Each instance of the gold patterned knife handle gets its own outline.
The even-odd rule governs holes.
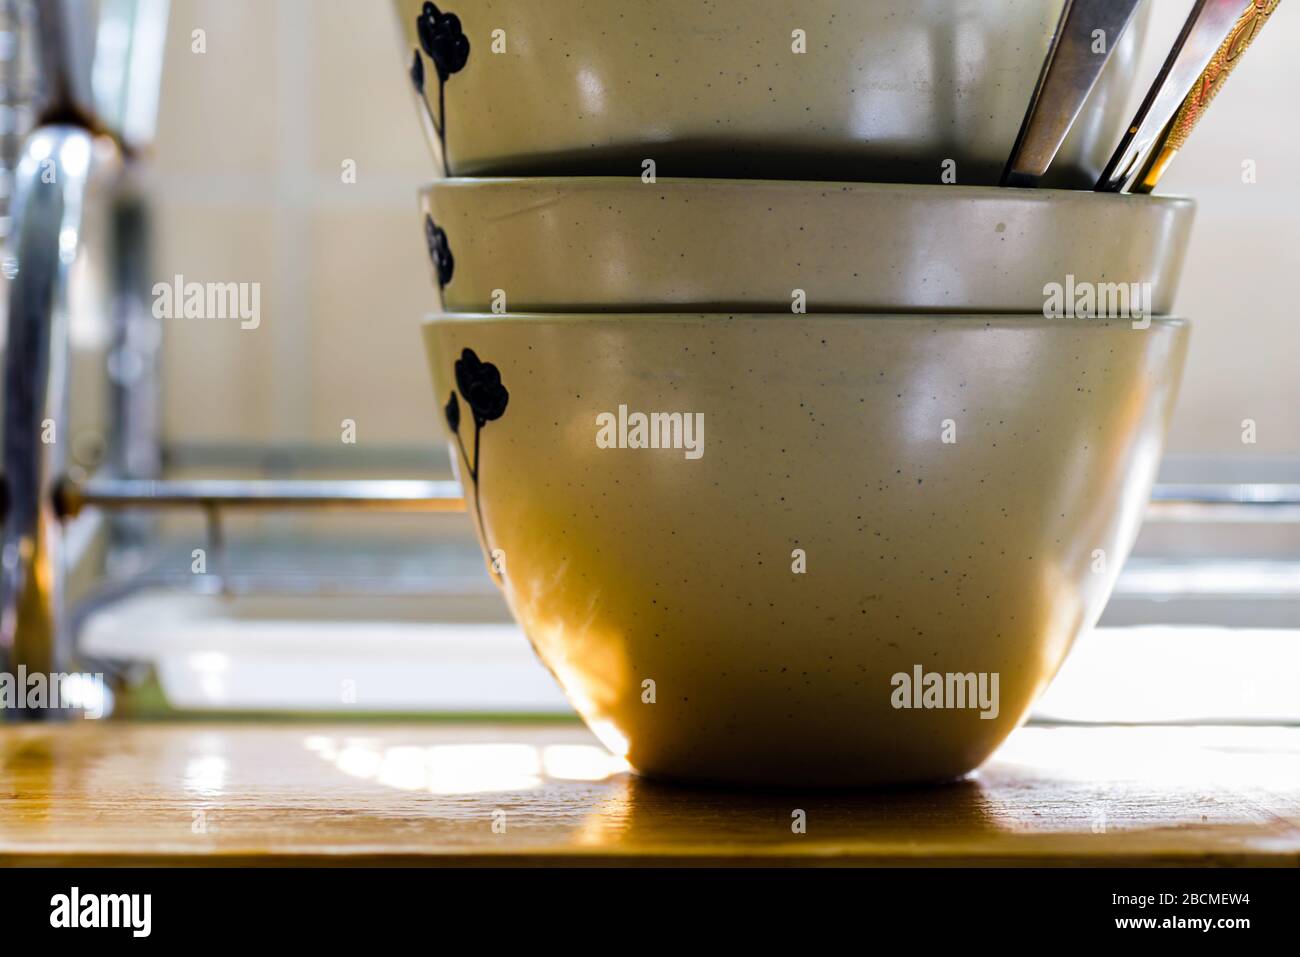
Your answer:
[[[1185,98],[1153,150],[1131,189],[1136,193],[1148,193],[1153,190],[1170,162],[1183,145],[1198,122],[1268,18],[1279,5],[1280,0],[1248,0],[1246,7]]]

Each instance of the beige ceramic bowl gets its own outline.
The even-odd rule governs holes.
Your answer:
[[[455,175],[640,174],[642,161],[654,158],[661,176],[728,176],[937,183],[945,160],[956,161],[957,183],[994,185],[1012,148],[1060,13],[1062,0],[660,0],[642,3],[580,0],[396,0],[405,61],[441,169]],[[1136,50],[1146,16],[1143,11],[1130,26],[1059,154],[1052,171],[1061,185],[1090,186],[1126,127],[1125,97],[1135,80]]]
[[[1155,315],[1170,313],[1194,214],[1192,200],[1070,191],[747,180],[661,180],[653,184],[632,178],[450,180],[434,183],[423,192],[424,227],[446,311],[791,311],[802,289],[807,312],[960,312],[1043,313],[1046,285],[1148,283]]]
[[[514,614],[578,711],[604,743],[644,774],[754,785],[857,785],[950,779],[978,766],[1021,720],[1052,678],[1077,635],[1097,619],[1139,525],[1177,388],[1189,332],[1180,320],[1157,320],[1143,331],[1115,321],[993,317],[574,316],[437,317],[425,325],[440,418],[455,426],[452,449],[477,526]],[[988,699],[997,675],[996,707],[894,707],[895,696],[919,667],[922,691],[932,674],[983,676]],[[634,413],[682,413],[680,431],[645,449]]]

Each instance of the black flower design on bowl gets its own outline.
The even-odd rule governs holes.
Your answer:
[[[438,226],[430,216],[426,215],[424,224],[426,241],[430,258],[436,270],[440,288],[444,288],[452,279],[454,272],[454,260],[445,231]]]
[[[410,67],[409,74],[416,91],[422,95],[424,91],[425,83],[425,76],[423,62],[419,50],[415,50],[413,54],[412,62]]]
[[[453,391],[450,395],[449,399],[444,409],[444,413],[449,427],[452,433],[459,433],[460,413],[459,402],[456,393]]]
[[[430,121],[438,137],[445,173],[449,176],[451,172],[446,150],[445,85],[451,76],[461,71],[467,63],[470,51],[470,41],[463,31],[458,17],[453,13],[443,13],[434,3],[426,2],[416,20],[416,30],[421,49],[433,64],[438,80],[438,113],[435,117],[424,93],[425,82],[423,63],[418,64],[420,51],[416,50],[410,73],[413,82],[428,113]]]
[[[475,510],[487,552],[492,552],[483,523],[479,494],[480,458],[480,434],[488,423],[500,419],[505,412],[509,402],[509,393],[502,381],[499,369],[494,364],[482,361],[472,349],[465,348],[454,364],[456,389],[451,392],[443,410],[450,431],[455,435],[458,448],[473,487]],[[474,423],[473,454],[469,453],[460,430],[462,397],[468,406]],[[493,565],[493,574],[498,574]]]
[[[470,48],[469,40],[464,34],[458,17],[452,13],[442,13],[433,2],[426,2],[417,18],[417,34],[424,52],[433,62],[440,79],[444,81],[462,69],[466,65]]]
[[[454,367],[458,390],[469,405],[477,427],[500,418],[504,413],[509,401],[509,394],[502,383],[499,371],[494,364],[482,362],[472,350],[466,348]]]

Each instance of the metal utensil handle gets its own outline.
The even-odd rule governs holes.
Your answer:
[[[1241,0],[1196,0],[1168,55],[1119,145],[1104,169],[1095,187],[1096,191],[1111,192],[1121,191],[1162,132],[1184,96],[1238,18]]]
[[[1051,164],[1132,18],[1140,0],[1066,0],[1037,84],[1002,178],[1002,186],[1035,187]],[[1098,31],[1103,45],[1099,52],[1095,48]]]
[[[1154,148],[1132,187],[1134,193],[1149,193],[1154,189],[1178,150],[1182,148],[1190,134],[1248,48],[1281,0],[1248,0],[1241,16],[1190,90]]]

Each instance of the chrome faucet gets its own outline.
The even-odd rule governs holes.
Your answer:
[[[67,670],[71,651],[63,613],[64,542],[57,492],[68,461],[69,331],[73,269],[86,254],[88,204],[108,200],[126,165],[125,130],[151,132],[151,124],[141,122],[140,113],[156,106],[157,90],[143,94],[128,84],[133,56],[160,60],[166,0],[44,0],[26,9],[14,7],[11,47],[31,44],[38,62],[40,80],[32,106],[37,126],[26,139],[13,172],[7,248],[1,265],[8,284],[7,332],[4,365],[2,465],[0,469],[0,504],[3,508],[3,547],[0,551],[0,670],[56,675]],[[98,32],[111,37],[152,38],[155,44],[133,47],[114,75],[106,72],[99,91],[91,81]],[[24,717],[48,717],[55,711],[22,711]]]
[[[136,149],[153,137],[167,0],[40,0],[34,19],[42,90],[36,130],[26,139],[16,168],[9,247],[2,268],[10,279],[3,389],[3,458],[0,473],[0,507],[3,511],[3,547],[0,551],[0,672],[65,674],[73,658],[72,616],[65,613],[63,587],[69,522],[100,518],[107,509],[197,507],[207,513],[213,547],[221,542],[220,514],[225,508],[284,509],[293,508],[428,511],[463,511],[460,489],[454,482],[424,481],[161,481],[155,364],[159,328],[148,307],[147,216],[129,175]],[[93,476],[73,476],[68,470],[71,285],[74,265],[99,245],[111,245],[114,294],[112,342],[108,358],[110,418],[107,461]],[[86,236],[91,206],[107,202],[111,236]],[[48,709],[0,710],[0,718],[49,719],[66,713]],[[117,67],[111,71],[91,62],[103,53]]]

